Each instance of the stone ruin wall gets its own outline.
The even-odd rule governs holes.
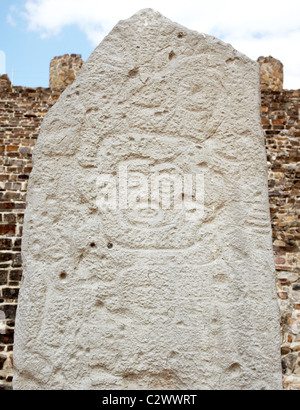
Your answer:
[[[285,388],[292,390],[300,389],[300,223],[299,219],[300,201],[300,91],[291,91],[283,90],[283,65],[272,57],[262,58],[258,60],[261,65],[262,77],[262,123],[265,134],[269,171],[269,190],[273,232],[273,241],[277,275],[278,297],[282,319],[282,352],[283,374]],[[0,151],[1,155],[0,172],[0,310],[6,314],[6,334],[0,334],[0,390],[11,389],[13,358],[14,323],[22,272],[21,250],[22,228],[26,197],[27,183],[32,167],[32,153],[44,116],[55,103],[64,89],[71,84],[82,65],[81,55],[65,56],[54,58],[50,67],[50,89],[36,88],[13,87],[7,76],[0,77]]]
[[[296,91],[262,91],[262,121],[265,134],[269,171],[269,194],[273,233],[273,244],[277,275],[278,298],[281,312],[283,341],[282,348],[282,359],[284,379],[286,388],[300,389],[300,222],[299,218],[300,210],[300,105],[300,90]]]
[[[81,55],[73,54],[71,56],[67,55],[56,57],[51,61],[50,66],[50,78],[49,83],[50,89],[54,90],[55,89],[59,90],[64,89],[71,85],[75,79],[83,64],[83,59],[82,61]]]
[[[39,134],[41,124],[46,114],[59,98],[62,91],[42,88],[12,87],[9,77],[5,75],[0,77],[0,207],[0,309],[5,313],[6,321],[6,334],[0,334],[0,390],[10,389],[12,378],[14,324],[19,291],[22,275],[21,246],[22,231],[28,179],[32,168],[32,152]]]
[[[284,70],[283,65],[280,61],[275,59],[272,57],[259,57],[258,61],[260,65],[261,75],[261,91],[283,91],[284,74]]]

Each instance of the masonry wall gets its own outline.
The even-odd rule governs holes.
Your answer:
[[[278,291],[278,299],[282,316],[282,351],[284,384],[286,389],[300,389],[300,223],[299,219],[300,203],[300,156],[299,152],[300,136],[300,91],[274,91],[266,89],[262,93],[262,122],[265,133],[269,170],[269,186]],[[11,389],[13,358],[13,345],[14,323],[22,271],[21,250],[22,228],[26,197],[27,183],[32,167],[32,153],[44,116],[57,100],[62,90],[45,89],[41,88],[33,89],[12,86],[7,76],[1,76],[0,81],[0,251],[0,312],[5,312],[6,322],[6,334],[0,334],[0,390]],[[56,63],[51,65],[52,75],[57,76],[53,69]],[[73,64],[70,69],[73,73]]]
[[[282,345],[282,359],[285,389],[300,389],[300,217],[300,90],[296,91],[284,91],[280,92],[262,91],[262,122],[265,134],[269,169],[269,193],[273,233],[273,243],[277,276],[278,298],[281,311],[283,344]]]

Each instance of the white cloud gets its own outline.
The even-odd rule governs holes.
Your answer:
[[[6,74],[6,56],[4,51],[0,50],[0,75]]]
[[[272,55],[276,58],[280,58],[285,65],[286,87],[293,88],[300,88],[300,57],[299,48],[300,24],[299,20],[300,10],[300,0],[285,0],[284,4],[277,0],[247,0],[186,0],[182,2],[166,0],[108,0],[26,0],[24,15],[28,22],[28,28],[39,33],[43,36],[50,36],[58,34],[65,26],[75,24],[82,30],[95,47],[119,20],[129,17],[141,8],[152,7],[168,17],[190,28],[220,37],[254,59],[261,55]]]

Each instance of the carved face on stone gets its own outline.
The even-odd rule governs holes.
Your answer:
[[[196,234],[205,218],[204,200],[205,192],[205,170],[199,165],[201,154],[195,143],[189,139],[136,134],[136,135],[123,136],[104,139],[98,151],[99,164],[99,210],[104,224],[110,232],[110,236],[113,241],[125,247],[132,248],[159,249],[184,248],[192,246],[195,242]],[[101,186],[101,176],[111,174],[111,179],[106,186]],[[105,201],[101,203],[101,188],[104,188],[104,193],[110,200],[109,205],[105,206]],[[108,194],[107,189],[112,190]]]

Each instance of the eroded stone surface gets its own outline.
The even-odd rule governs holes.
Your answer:
[[[168,20],[152,10],[143,10],[128,20],[119,23],[86,62],[77,78],[46,117],[35,150],[35,164],[30,181],[23,242],[24,282],[20,293],[15,346],[15,389],[94,389],[278,389],[282,387],[280,360],[279,315],[276,297],[270,221],[268,206],[266,158],[260,120],[259,69],[257,64],[217,39],[188,30]],[[116,176],[124,163],[132,175],[139,173],[149,177],[153,172],[186,175],[204,175],[205,191],[205,211],[188,218],[180,211],[161,209],[151,214],[130,209],[103,209],[98,207],[99,175],[110,174]],[[128,189],[134,198],[137,187],[132,183]]]

